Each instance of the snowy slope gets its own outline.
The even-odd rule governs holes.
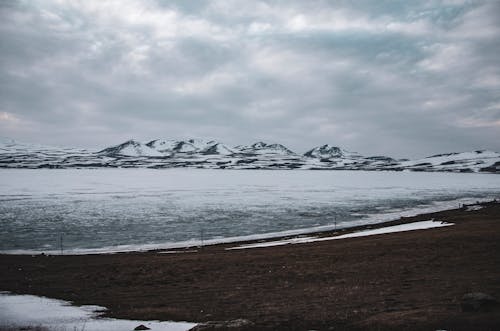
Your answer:
[[[296,154],[284,146],[280,144],[274,143],[275,144],[270,144],[263,142],[258,142],[248,146],[236,146],[235,148],[238,152],[246,154],[262,155],[266,154],[283,155],[296,155]]]
[[[231,155],[235,153],[235,150],[232,149],[221,143],[214,143],[216,144],[206,146],[201,152],[202,154],[209,155]]]
[[[362,157],[358,153],[350,152],[345,150],[338,147],[326,144],[321,146],[314,148],[303,154],[305,157],[314,158],[326,159],[339,158],[357,158]]]
[[[158,140],[153,140],[145,144],[147,146],[161,153],[165,154],[169,154],[173,153],[174,148],[176,147],[179,142],[180,141],[172,140],[166,140],[156,139]]]
[[[200,143],[195,144],[193,140],[193,143],[184,141],[179,141],[175,147],[174,146],[174,150],[175,152],[184,153],[191,153],[198,152],[202,147]]]
[[[89,151],[85,149],[72,148],[43,145],[38,144],[21,142],[8,138],[1,137],[0,140],[0,153],[22,152],[27,153],[32,153],[37,152],[42,153],[53,154],[78,153],[84,153]]]
[[[160,157],[164,156],[164,154],[152,148],[147,145],[137,141],[133,140],[129,140],[121,144],[107,148],[99,152],[99,154],[110,156],[116,155],[138,157],[136,156],[156,157]]]
[[[101,166],[101,161],[106,163],[106,160],[97,160],[92,151],[75,148],[67,148],[51,146],[20,142],[7,138],[0,138],[0,168],[57,168],[76,165],[81,166]]]
[[[401,162],[400,166],[406,169],[424,171],[431,169],[434,171],[471,171],[476,172],[481,171],[496,172],[500,172],[500,153],[483,150],[477,150],[479,151],[457,153],[441,154],[432,156],[417,160]]]

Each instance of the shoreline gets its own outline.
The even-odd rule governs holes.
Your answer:
[[[77,305],[91,304],[107,307],[106,317],[140,320],[190,321],[195,323],[244,319],[252,322],[252,326],[228,330],[327,330],[332,327],[338,330],[420,330],[424,329],[495,330],[500,326],[500,309],[470,313],[460,310],[462,297],[469,292],[483,292],[500,299],[500,286],[498,282],[500,253],[500,204],[496,202],[481,203],[482,208],[455,209],[405,218],[389,223],[393,225],[433,219],[455,225],[421,231],[399,232],[373,236],[250,249],[225,250],[233,244],[205,246],[195,251],[186,249],[185,254],[165,254],[160,251],[118,253],[114,254],[59,256],[0,255],[0,264],[3,270],[0,276],[1,289],[19,294],[31,294],[70,301]]]
[[[445,211],[458,209],[462,206],[481,204],[490,202],[499,201],[491,196],[484,198],[462,198],[434,203],[436,205],[418,206],[405,210],[373,215],[369,216],[365,219],[354,221],[352,226],[337,227],[336,225],[324,225],[315,227],[267,233],[215,239],[206,239],[201,245],[201,240],[191,240],[187,241],[152,244],[121,245],[98,248],[79,248],[67,249],[61,254],[59,249],[47,250],[15,249],[0,251],[0,255],[64,255],[68,256],[89,255],[102,255],[140,252],[175,251],[204,247],[234,244],[248,244],[297,238],[307,235],[311,236],[322,237],[353,232],[402,224],[411,222],[411,220],[405,220],[421,216]]]

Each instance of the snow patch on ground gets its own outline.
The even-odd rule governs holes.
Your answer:
[[[443,227],[453,225],[453,223],[449,223],[431,220],[426,221],[422,221],[392,226],[385,227],[377,229],[359,231],[342,235],[327,237],[313,237],[295,238],[284,240],[274,241],[244,245],[228,248],[225,250],[232,250],[267,247],[277,246],[291,244],[295,244],[316,242],[340,239],[359,237],[384,234],[409,231]]]
[[[0,292],[0,327],[12,327],[41,326],[57,330],[74,330],[97,331],[103,330],[114,331],[132,330],[141,324],[146,326],[152,330],[173,331],[182,331],[189,330],[197,324],[185,322],[138,321],[107,318],[100,318],[98,314],[107,308],[96,306],[71,306],[70,302],[31,295],[17,295],[6,292]]]

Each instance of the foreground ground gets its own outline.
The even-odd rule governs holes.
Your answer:
[[[0,290],[40,295],[73,301],[77,304],[94,304],[109,307],[108,316],[132,319],[182,320],[195,322],[236,320],[240,318],[252,321],[249,330],[431,330],[500,330],[500,310],[497,305],[484,311],[463,312],[460,305],[464,294],[480,291],[500,299],[500,203],[488,203],[481,210],[468,211],[464,208],[403,219],[399,222],[433,219],[455,223],[455,225],[441,228],[330,241],[243,250],[224,250],[232,245],[206,247],[177,254],[164,254],[157,252],[77,256],[24,256],[0,255]]]

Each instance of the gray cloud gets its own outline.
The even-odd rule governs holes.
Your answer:
[[[262,139],[283,143],[299,152],[322,143],[334,144],[366,154],[380,154],[401,157],[417,157],[439,152],[478,149],[500,150],[500,65],[500,22],[496,16],[500,9],[500,3],[488,1],[428,1],[422,2],[352,1],[84,1],[67,2],[46,0],[1,2],[0,7],[0,134],[22,140],[51,144],[101,147],[130,139],[205,137],[239,145]]]

